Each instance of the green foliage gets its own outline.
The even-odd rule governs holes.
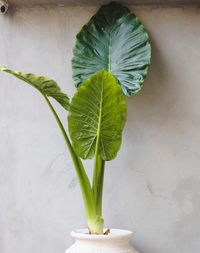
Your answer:
[[[130,10],[119,2],[111,2],[110,4],[102,6],[99,10],[81,30],[77,35],[73,50],[72,67],[74,84],[78,88],[92,75],[104,69],[113,75],[121,86],[126,97],[127,96],[135,95],[141,88],[149,67],[151,55],[151,49],[148,35],[145,28]]]
[[[52,112],[57,122],[62,133],[70,153],[79,182],[83,197],[86,212],[87,222],[90,229],[91,227],[91,231],[96,231],[96,233],[101,234],[103,233],[103,225],[104,221],[101,217],[97,210],[97,206],[93,191],[89,180],[82,163],[80,159],[74,151],[64,128],[59,118],[50,102],[46,96],[50,96],[56,99],[65,109],[69,109],[69,99],[66,94],[62,93],[59,87],[56,82],[50,79],[29,73],[28,74],[21,72],[11,70],[4,67],[0,67],[0,71],[4,71],[11,74],[29,84],[36,88],[44,97]]]
[[[43,95],[48,96],[53,98],[59,103],[67,110],[69,110],[70,105],[68,96],[62,92],[60,88],[54,80],[41,76],[37,76],[31,73],[25,73],[17,71],[14,71],[2,66],[0,66],[0,71],[4,71],[11,74],[29,84],[35,88],[43,94]]]
[[[122,133],[126,120],[126,101],[122,89],[113,76],[113,75],[103,70],[96,74],[95,74],[82,84],[80,88],[74,96],[72,100],[68,118],[68,128],[75,152],[83,159],[93,158],[95,155],[95,149],[98,149],[98,156],[105,161],[111,160],[115,158],[120,147],[122,138]],[[97,142],[99,143],[97,148]]]
[[[86,214],[88,227],[91,233],[95,233],[102,234],[104,221],[101,216],[102,208],[102,197],[105,162],[115,158],[120,147],[122,139],[122,133],[126,120],[126,103],[125,96],[135,95],[141,88],[145,79],[150,62],[151,54],[151,49],[147,32],[140,22],[130,10],[118,2],[111,2],[110,4],[102,6],[100,9],[82,29],[77,35],[75,44],[73,50],[72,67],[74,83],[78,90],[74,96],[70,105],[68,96],[62,92],[60,88],[55,81],[41,76],[37,76],[33,74],[14,71],[0,66],[0,70],[7,72],[24,81],[34,87],[42,94],[49,106],[59,126],[64,138],[73,162],[77,175],[82,193]],[[53,107],[48,99],[50,95],[67,110],[69,110],[68,121],[68,128],[72,141],[72,145],[61,122]],[[94,162],[93,185],[91,185],[83,165],[80,158],[89,159],[94,158]]]

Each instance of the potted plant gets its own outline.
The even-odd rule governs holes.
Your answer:
[[[67,94],[63,93],[55,81],[47,78],[29,73],[25,73],[11,70],[5,67],[0,67],[0,70],[7,72],[26,82],[34,87],[41,93],[48,104],[60,128],[70,153],[79,182],[84,202],[89,233],[94,235],[89,240],[90,242],[96,238],[98,242],[98,248],[104,248],[102,242],[102,238],[106,238],[106,245],[110,245],[113,238],[110,234],[107,238],[104,234],[109,234],[109,229],[105,232],[103,228],[104,221],[102,217],[102,197],[105,162],[115,158],[120,147],[122,138],[122,133],[126,120],[126,98],[137,93],[141,88],[149,67],[151,55],[151,49],[148,36],[146,30],[140,22],[130,10],[119,2],[113,2],[102,6],[99,10],[81,30],[77,35],[73,51],[72,64],[73,80],[77,90],[70,104]],[[65,109],[69,111],[68,118],[68,130],[71,138],[71,142],[57,114],[49,100],[48,97],[52,97]],[[94,158],[93,180],[91,184],[80,159],[91,159]],[[135,252],[126,245],[132,236],[132,232],[125,231],[125,235],[119,236],[119,230],[113,230],[114,237],[123,244],[123,240],[127,252]],[[82,241],[87,235],[81,233],[81,237],[77,231],[71,235]],[[78,252],[75,247],[66,252]],[[88,245],[84,251],[81,245],[82,252],[88,252]],[[91,252],[98,251],[92,248]]]

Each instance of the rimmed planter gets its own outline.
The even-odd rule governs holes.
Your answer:
[[[88,234],[88,230],[86,229],[78,229],[80,230],[75,230],[71,232],[71,236],[75,238],[77,240],[76,241],[70,248],[65,251],[65,253],[138,253],[129,243],[129,239],[133,237],[133,232],[129,231],[130,230],[114,229],[110,229],[110,233],[107,235],[92,235]]]

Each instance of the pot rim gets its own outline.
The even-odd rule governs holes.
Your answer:
[[[76,239],[80,239],[95,240],[112,240],[116,238],[118,240],[129,239],[133,237],[133,232],[129,230],[127,230],[111,228],[110,231],[111,232],[107,235],[93,235],[89,234],[88,229],[79,229],[73,230],[70,235]],[[108,229],[104,229],[105,232]]]

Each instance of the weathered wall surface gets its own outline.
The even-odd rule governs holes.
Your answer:
[[[174,7],[160,6],[130,6],[131,10],[136,14],[148,31],[152,46],[152,63],[143,88],[136,96],[127,99],[128,111],[128,120],[123,135],[122,147],[116,159],[106,164],[103,212],[106,226],[133,230],[135,235],[131,242],[140,253],[192,252],[199,253],[200,245],[200,122],[200,77],[200,12],[198,6],[180,6]],[[70,236],[70,231],[76,228],[86,227],[84,209],[80,191],[75,172],[63,139],[56,122],[43,98],[37,91],[6,73],[0,73],[0,253],[47,253],[63,253],[73,242]],[[70,63],[75,35],[96,11],[98,7],[23,7],[11,9],[7,15],[0,16],[0,64],[13,69],[45,76],[54,79],[71,98],[75,92],[71,77]],[[55,104],[57,111],[67,128],[67,114],[60,106]],[[88,172],[91,176],[92,162],[86,162]]]

